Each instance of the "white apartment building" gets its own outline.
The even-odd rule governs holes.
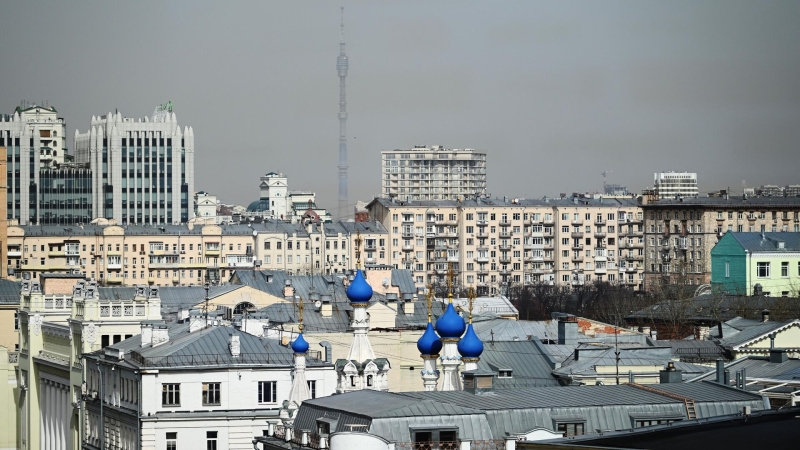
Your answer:
[[[576,197],[568,199],[486,199],[455,201],[403,201],[399,199],[375,199],[368,207],[372,218],[384,225],[388,233],[387,246],[389,264],[397,268],[411,270],[417,286],[443,284],[449,266],[457,272],[457,284],[462,287],[475,286],[479,295],[498,295],[511,285],[542,283],[578,286],[596,281],[608,281],[641,289],[644,267],[643,213],[637,200],[620,198],[609,199]]]
[[[55,107],[34,106],[18,107],[12,115],[0,114],[0,147],[6,147],[8,162],[7,173],[8,219],[15,219],[22,224],[26,224],[30,221],[37,222],[41,198],[37,195],[31,203],[30,185],[41,186],[40,168],[53,168],[64,163],[67,150],[66,139],[66,121],[59,117]]]
[[[395,197],[400,199],[416,201],[443,200],[455,200],[459,198],[482,196],[486,193],[486,153],[478,152],[473,149],[447,149],[441,146],[416,145],[411,149],[382,150],[382,197]]]
[[[218,220],[217,211],[218,201],[216,196],[203,191],[200,191],[194,194],[194,213],[196,218],[203,219],[205,223],[213,223],[218,224],[221,222]]]
[[[95,216],[115,220],[121,224],[167,224],[188,222],[194,215],[191,196],[194,192],[194,133],[191,127],[180,128],[175,113],[170,110],[164,114],[136,119],[124,117],[118,112],[91,118],[91,129],[82,134],[75,131],[75,162],[80,163],[89,163],[93,170],[91,190]]]
[[[190,320],[169,324],[159,321],[142,322],[140,335],[106,348],[104,352],[84,356],[84,370],[86,381],[85,413],[87,417],[87,431],[83,439],[83,448],[158,449],[251,449],[253,435],[265,435],[269,426],[282,423],[279,414],[284,401],[289,399],[293,382],[294,352],[277,340],[257,337],[231,327],[215,325],[206,326],[204,318],[199,324]],[[305,361],[305,376],[311,398],[327,396],[336,392],[336,373],[332,364],[308,357]]]
[[[680,197],[696,197],[698,194],[697,173],[675,172],[668,172],[654,173],[654,190],[657,196],[664,199]]]

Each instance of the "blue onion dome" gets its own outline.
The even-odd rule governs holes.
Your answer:
[[[302,354],[307,352],[309,347],[308,342],[304,338],[301,332],[291,345],[292,350],[296,353]]]
[[[457,348],[462,358],[477,358],[482,354],[484,346],[482,342],[476,334],[471,323],[467,326],[467,331],[458,343]]]
[[[357,269],[353,280],[347,289],[346,294],[351,303],[357,303],[361,304],[369,302],[373,294],[373,290],[364,278],[361,270]]]
[[[434,331],[433,324],[429,322],[427,326],[426,330],[417,342],[417,347],[421,355],[437,355],[441,350],[443,345],[441,341]]]
[[[464,319],[456,312],[451,302],[447,307],[445,313],[437,319],[435,328],[441,338],[459,338],[464,333],[466,326]]]

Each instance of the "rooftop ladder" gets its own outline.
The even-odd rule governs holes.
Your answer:
[[[696,406],[694,400],[690,398],[669,392],[651,386],[628,382],[626,384],[636,388],[671,398],[678,400],[683,401],[686,411],[687,417],[689,420],[697,418]]]

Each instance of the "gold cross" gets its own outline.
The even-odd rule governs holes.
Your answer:
[[[362,240],[360,233],[360,230],[357,231],[357,236],[355,242],[356,245],[355,252],[357,263],[355,268],[360,269],[360,256],[361,254],[360,247]]]
[[[303,299],[301,296],[299,299],[299,306],[298,304],[299,312],[299,327],[300,332],[302,332],[304,327],[303,324],[303,316],[304,304]]]
[[[471,325],[473,316],[472,317],[473,306],[475,298],[475,292],[474,287],[470,286],[468,293],[469,305],[469,322]]]
[[[430,283],[427,286],[428,291],[426,297],[427,302],[428,322],[431,323],[432,321],[432,304],[434,296],[433,291],[433,287]]]
[[[452,291],[452,287],[454,275],[454,271],[452,267],[452,262],[448,262],[448,267],[447,276],[448,278],[447,282],[448,286],[448,300],[451,305],[452,303],[453,294]]]

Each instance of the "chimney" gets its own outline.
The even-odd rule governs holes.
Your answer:
[[[781,349],[771,348],[769,357],[771,363],[776,363],[778,364],[786,362],[788,359],[787,353],[785,349]]]
[[[722,384],[724,384],[725,380],[725,375],[724,360],[720,358],[719,357],[716,361],[716,382]]]
[[[651,328],[648,326],[642,326],[641,329],[641,333],[648,335],[650,335]]]
[[[761,312],[761,317],[762,317],[761,321],[764,322],[768,322],[769,320],[769,310],[765,309]]]
[[[573,316],[559,318],[558,327],[558,345],[569,345],[576,346],[578,343],[578,326],[577,319]]]
[[[236,335],[231,335],[230,338],[229,347],[231,354],[231,356],[235,357],[239,357],[240,355],[240,336]]]
[[[155,347],[169,341],[169,337],[166,323],[164,321],[154,320],[149,320],[141,322],[141,342],[142,346],[150,346]]]
[[[463,387],[464,391],[474,394],[479,395],[493,392],[493,384],[494,372],[486,372],[478,370],[474,370],[472,371],[466,371],[462,373],[463,377]]]
[[[414,313],[413,293],[402,293],[403,301],[403,310],[404,314],[409,315],[413,315]]]
[[[324,317],[332,317],[332,311],[331,296],[326,294],[321,296],[320,299],[322,304],[320,310],[320,315]]]
[[[650,333],[650,335],[653,340],[657,340],[657,331],[654,329],[652,329]]]
[[[659,372],[660,379],[660,383],[682,383],[682,371],[676,369],[673,361],[667,362],[666,368]]]
[[[283,289],[283,294],[285,299],[292,299],[294,296],[294,288],[293,288],[291,279],[286,279],[285,281],[285,285]]]
[[[770,347],[768,348],[773,349],[774,347],[774,342],[776,337],[776,333],[772,333],[769,335],[770,341]]]

